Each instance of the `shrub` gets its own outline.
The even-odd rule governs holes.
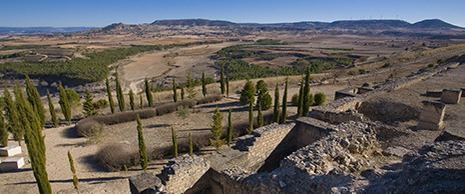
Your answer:
[[[299,104],[299,95],[298,94],[294,94],[291,99],[291,103],[296,106],[300,105]]]
[[[100,123],[90,118],[86,118],[88,119],[83,119],[77,123],[79,124],[76,125],[76,129],[79,136],[86,137],[90,137],[100,133],[103,128],[103,125]]]
[[[324,104],[326,101],[326,95],[320,92],[320,93],[315,94],[314,99],[314,105],[315,105],[319,106]]]
[[[69,102],[71,106],[76,106],[80,104],[80,95],[74,90],[70,88],[66,88],[65,91],[67,95]]]
[[[249,104],[250,101],[254,102],[255,98],[255,87],[252,82],[253,81],[248,80],[244,86],[241,92],[240,101],[240,102],[242,105],[246,105]]]
[[[201,99],[197,100],[197,104],[203,104],[210,103],[218,101],[219,101],[224,97],[221,95],[211,95],[213,96],[208,96]]]
[[[170,113],[177,111],[178,107],[182,107],[181,106],[190,108],[194,106],[197,102],[193,100],[185,100],[183,101],[167,103],[160,105],[156,108],[158,116]]]
[[[263,110],[267,110],[271,108],[272,104],[272,99],[271,95],[267,93],[267,94],[263,96],[259,103],[260,103],[262,111]]]
[[[96,155],[96,158],[101,165],[108,171],[118,171],[123,169],[124,167],[136,165],[138,164],[139,158],[137,150],[132,148],[128,145],[119,143],[121,144],[112,144],[105,146],[98,151]]]
[[[104,99],[101,99],[97,100],[97,101],[93,103],[94,108],[96,109],[100,109],[108,107],[108,101]]]

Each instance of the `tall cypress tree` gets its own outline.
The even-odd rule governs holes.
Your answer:
[[[249,123],[247,131],[249,134],[252,133],[253,129],[254,129],[253,124],[254,126],[253,119],[254,121],[253,114],[253,101],[251,101],[253,100],[249,101],[249,108],[248,106],[249,110],[248,108],[249,112]]]
[[[288,79],[287,77],[285,81],[285,85],[284,92],[282,102],[282,109],[281,114],[280,123],[285,123],[287,118],[287,103],[288,87]]]
[[[221,94],[223,94],[224,96],[225,92],[225,82],[224,69],[224,65],[221,65],[220,80],[220,84]]]
[[[141,168],[146,171],[148,164],[148,159],[147,150],[144,139],[142,126],[139,115],[137,115],[137,124],[138,140],[140,159]]]
[[[310,85],[309,87],[310,81],[310,69],[308,66],[307,69],[305,79],[305,83],[303,91],[303,104],[302,113],[303,115],[307,115],[308,114],[310,105],[311,105],[309,100],[310,90]]]
[[[134,94],[133,90],[131,88],[129,92],[130,106],[131,110],[134,111],[135,109]]]
[[[181,100],[184,100],[185,94],[184,87],[180,86],[181,94]]]
[[[70,167],[70,170],[72,174],[73,184],[75,190],[79,193],[79,180],[77,176],[75,167],[74,162],[74,160],[69,150],[68,153],[68,159]]]
[[[176,132],[172,126],[171,128],[172,140],[173,152],[173,156],[174,158],[178,157],[178,148],[177,137]]]
[[[173,78],[172,85],[173,97],[173,101],[176,102],[177,102],[177,89],[176,82],[175,78]]]
[[[212,117],[213,122],[211,127],[212,139],[210,140],[211,144],[217,148],[219,148],[220,147],[222,143],[221,136],[223,132],[223,127],[222,123],[223,117],[221,113],[217,107]]]
[[[202,83],[202,93],[204,97],[207,95],[207,91],[206,82],[205,74],[206,73],[202,72],[201,85]]]
[[[273,122],[274,122],[278,123],[280,118],[279,101],[279,97],[280,97],[278,84],[276,83],[274,95],[274,101],[273,118]]]
[[[116,70],[116,76],[115,82],[116,88],[116,92],[118,103],[119,110],[122,112],[125,110],[125,102],[124,95],[122,91],[122,89],[119,78],[118,73]]]
[[[50,93],[47,89],[47,97],[49,109],[50,114],[51,118],[51,120],[53,127],[58,127],[59,123],[55,110],[55,109],[52,99],[50,95]]]
[[[297,116],[300,117],[303,115],[303,105],[304,97],[303,93],[304,83],[304,78],[302,78],[300,85],[298,97],[298,105]]]
[[[113,113],[115,112],[114,106],[114,102],[112,96],[112,92],[110,86],[110,84],[108,78],[106,78],[105,82],[106,86],[106,90],[108,98],[109,106],[112,114]]]
[[[9,135],[5,121],[3,113],[3,105],[0,101],[0,143],[1,147],[7,147],[8,145],[8,137]]]
[[[148,80],[147,77],[144,81],[145,85],[145,90],[147,101],[149,107],[153,107],[153,96],[152,94],[150,85]]]
[[[88,90],[87,88],[85,91],[85,102],[83,104],[84,115],[87,117],[92,116],[97,114],[97,113],[94,106],[93,101],[93,97]]]
[[[232,114],[231,107],[228,112],[228,119],[227,136],[227,141],[229,147],[232,141],[234,130],[232,124]]]
[[[226,77],[226,96],[229,97],[230,90],[229,83],[229,77]]]
[[[188,134],[189,149],[189,155],[192,156],[193,154],[193,142],[191,133]]]
[[[141,93],[139,96],[139,108],[142,109],[143,109],[143,98]]]
[[[258,127],[262,127],[264,124],[264,120],[262,112],[262,107],[261,103],[256,104],[258,105],[257,120],[257,125]]]
[[[68,96],[65,89],[61,83],[59,83],[59,95],[60,99],[59,102],[61,109],[66,121],[67,121],[69,125],[71,122],[71,107],[69,101]]]
[[[26,84],[26,93],[28,97],[28,100],[31,104],[32,105],[34,110],[39,117],[42,127],[45,123],[45,112],[44,107],[39,94],[36,87],[34,86],[32,82],[27,75],[25,80]]]
[[[21,124],[24,128],[25,133],[24,134],[25,142],[27,146],[28,153],[31,163],[31,165],[36,182],[39,189],[39,193],[44,194],[51,194],[52,190],[48,179],[48,175],[46,169],[46,159],[44,137],[42,134],[42,127],[40,121],[32,106],[25,98],[21,90],[19,89],[15,89],[16,102],[17,102],[20,121]]]
[[[21,145],[21,139],[22,141],[24,131],[22,126],[21,125],[20,121],[19,114],[16,102],[13,99],[8,89],[4,88],[4,92],[5,112],[7,116],[8,126],[8,131],[12,133],[15,141],[18,141],[19,145]]]

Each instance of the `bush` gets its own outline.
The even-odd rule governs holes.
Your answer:
[[[96,155],[96,158],[103,167],[109,171],[116,171],[123,170],[123,168],[135,165],[139,162],[139,155],[137,150],[133,149],[128,145],[119,143],[121,144],[111,144],[104,147],[99,150]]]
[[[213,102],[219,101],[224,97],[221,95],[211,95],[213,96],[208,96],[198,100],[197,101],[198,106],[200,104],[212,103]]]
[[[80,95],[74,90],[70,88],[66,88],[65,91],[69,100],[70,105],[72,106],[76,106],[80,104]]]
[[[197,102],[193,100],[185,100],[183,101],[182,101],[166,103],[160,105],[156,108],[157,112],[158,117],[159,116],[177,111],[178,107],[186,107],[190,108],[194,106]]]
[[[291,103],[296,106],[300,105],[299,104],[299,95],[298,94],[294,94],[291,99]]]
[[[326,101],[326,95],[320,92],[320,93],[315,94],[314,99],[315,103],[314,101],[314,105],[318,106],[323,105]]]
[[[99,116],[93,117],[92,118],[98,122],[108,125],[110,125],[122,123],[126,122],[135,121],[137,116],[138,115],[139,115],[141,119],[149,118],[153,117],[157,115],[156,109],[152,109],[148,108],[150,109],[145,109],[134,111],[120,112],[108,115]]]
[[[100,109],[108,107],[108,101],[104,99],[101,99],[97,100],[97,101],[93,103],[94,108],[96,109]]]
[[[100,134],[103,128],[103,125],[95,120],[90,118],[80,120],[76,126],[76,129],[79,136],[84,137],[91,137],[95,135]]]
[[[263,110],[267,110],[271,108],[272,104],[272,99],[271,95],[267,93],[267,94],[263,96],[263,99],[258,103],[262,103],[260,104],[262,109]]]

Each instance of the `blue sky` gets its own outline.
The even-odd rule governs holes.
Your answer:
[[[220,0],[1,0],[0,7],[0,26],[54,26],[58,27],[69,26],[105,26],[115,22],[132,23],[149,23],[155,20],[161,19],[199,18],[226,20],[237,22],[257,22],[261,23],[307,21],[330,21],[348,19],[400,19],[413,22],[425,19],[438,18],[457,25],[465,26],[465,0],[232,0],[228,1]]]

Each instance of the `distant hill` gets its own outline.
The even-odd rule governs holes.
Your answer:
[[[94,27],[0,27],[0,34],[41,34],[58,33],[62,33],[79,32],[88,30],[95,29]]]
[[[455,25],[453,25],[438,19],[427,19],[429,20],[425,20],[418,22],[415,23],[411,26],[418,28],[463,28]]]
[[[152,24],[155,25],[174,25],[193,26],[230,26],[237,25],[237,24],[232,22],[219,20],[196,19],[180,19],[178,20],[158,20],[153,22]]]

